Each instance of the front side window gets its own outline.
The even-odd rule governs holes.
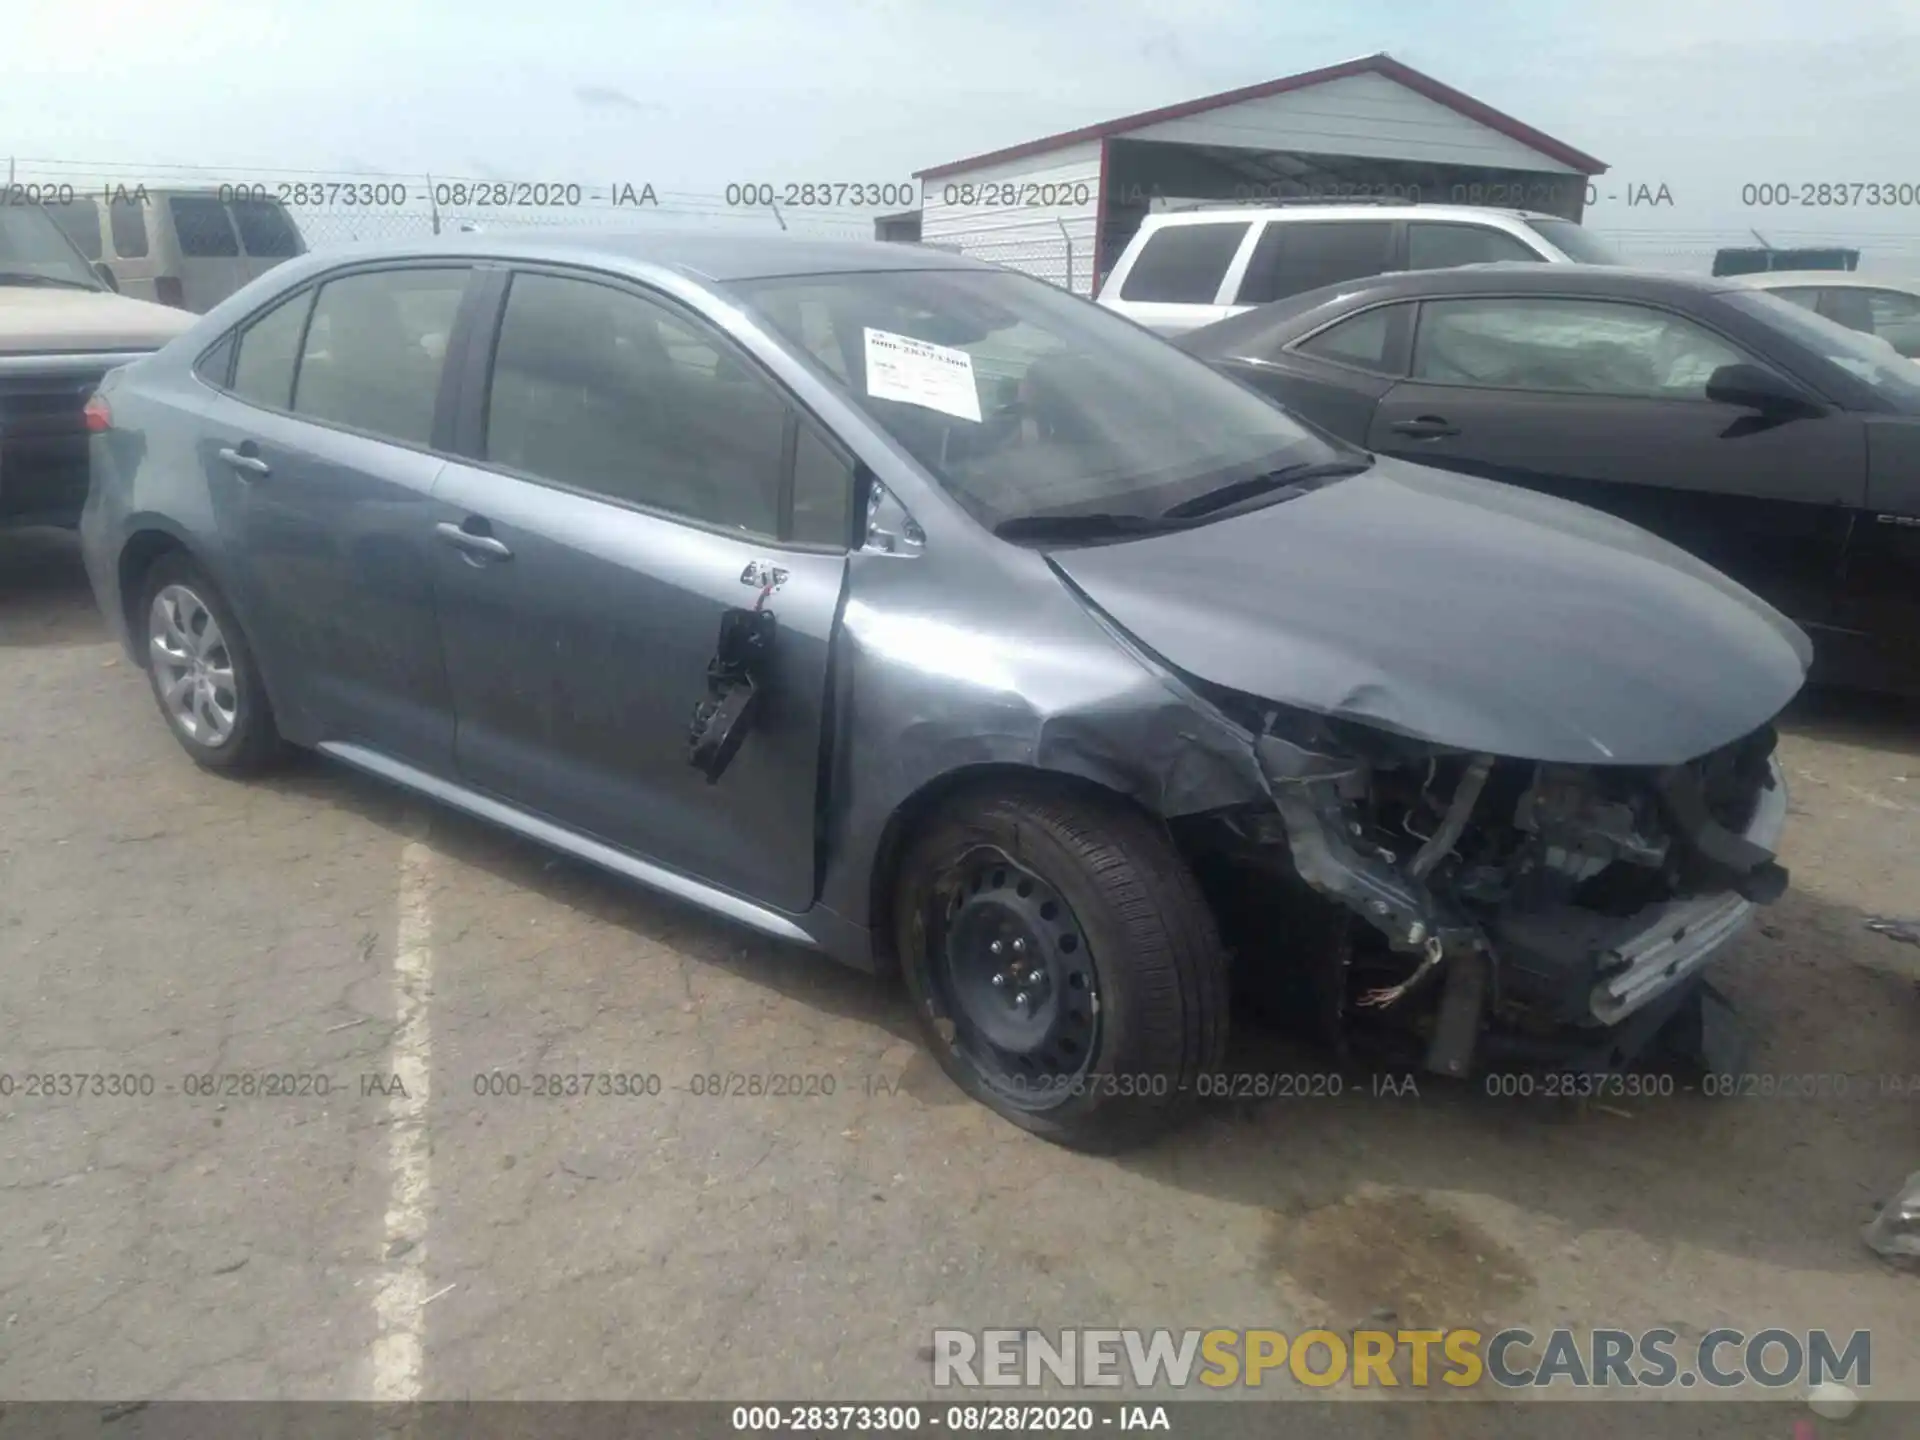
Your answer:
[[[1123,300],[1140,302],[1214,304],[1231,262],[1250,229],[1249,221],[1164,225],[1151,232],[1128,273],[1120,294]]]
[[[1442,269],[1474,264],[1508,261],[1539,262],[1543,256],[1511,236],[1489,226],[1423,222],[1412,222],[1408,228],[1408,267],[1412,270]]]
[[[1413,354],[1412,377],[1430,382],[1630,397],[1704,400],[1708,378],[1723,365],[1752,363],[1748,357],[1707,330],[1679,316],[1634,304],[1569,299],[1508,297],[1432,301],[1422,306]]]
[[[238,243],[226,208],[216,197],[203,195],[177,195],[169,197],[169,207],[182,255],[195,258],[238,257]]]
[[[329,281],[320,287],[299,363],[292,407],[300,415],[422,447],[430,442],[443,362],[468,274],[466,268],[409,268],[356,274]]]
[[[991,529],[1011,520],[1117,512],[1150,516],[1226,482],[1300,462],[1335,458],[1338,452],[1279,410],[1197,359],[1122,318],[1030,276],[990,270],[933,269],[803,276],[738,282],[733,288],[822,380],[839,388],[980,522]],[[822,311],[847,374],[813,357],[815,346],[792,319],[811,304]]]
[[[487,411],[485,459],[521,473],[728,529],[778,537],[787,406],[781,395],[721,340],[664,306],[602,283],[540,274],[513,277],[496,350]]]
[[[252,323],[240,334],[231,390],[239,399],[282,411],[290,407],[295,369],[307,316],[314,295],[307,291],[283,302]]]
[[[1267,223],[1253,253],[1237,299],[1244,304],[1262,304],[1346,280],[1382,274],[1391,264],[1392,225],[1386,221],[1276,221]]]
[[[60,228],[89,261],[100,261],[103,255],[99,213],[96,202],[90,198],[79,198],[63,204],[48,204],[44,207]]]

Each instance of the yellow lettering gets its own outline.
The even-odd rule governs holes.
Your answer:
[[[1288,1347],[1285,1333],[1272,1330],[1251,1330],[1246,1333],[1246,1385],[1257,1386],[1261,1385],[1264,1369],[1283,1367],[1285,1363]]]
[[[1336,1384],[1345,1375],[1348,1359],[1347,1344],[1331,1330],[1315,1329],[1303,1333],[1297,1337],[1292,1348],[1291,1369],[1295,1378],[1304,1385],[1321,1388]],[[1309,1347],[1316,1344],[1324,1345],[1330,1357],[1328,1369],[1316,1373],[1310,1368]]]
[[[1377,1372],[1381,1378],[1376,1382],[1385,1387],[1395,1387],[1399,1383],[1391,1367],[1395,1346],[1394,1338],[1390,1333],[1376,1330],[1355,1331],[1353,1354],[1353,1380],[1356,1387],[1366,1387],[1375,1383],[1373,1376]]]
[[[1457,1329],[1446,1333],[1444,1348],[1447,1359],[1460,1368],[1456,1371],[1451,1371],[1443,1377],[1445,1383],[1458,1387],[1469,1387],[1478,1383],[1484,1372],[1484,1363],[1478,1352],[1482,1339],[1481,1333],[1471,1329]]]
[[[1217,1389],[1232,1385],[1239,1379],[1240,1367],[1235,1348],[1237,1341],[1236,1332],[1229,1330],[1211,1330],[1203,1336],[1201,1346],[1202,1357],[1208,1366],[1219,1367],[1213,1371],[1203,1370],[1199,1380],[1204,1384]]]
[[[1444,1331],[1436,1330],[1400,1330],[1397,1337],[1400,1344],[1413,1347],[1412,1374],[1412,1384],[1416,1387],[1424,1387],[1429,1384],[1428,1347],[1442,1340]]]

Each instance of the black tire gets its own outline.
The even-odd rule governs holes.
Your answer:
[[[1178,1120],[1224,1058],[1229,1014],[1228,966],[1214,918],[1192,873],[1161,826],[1118,800],[1035,784],[959,797],[925,826],[903,857],[895,907],[896,952],[927,1042],[945,1072],[968,1094],[1032,1133],[1074,1148],[1110,1152],[1145,1142]],[[978,943],[982,934],[1032,933],[1015,921],[1012,928],[981,930],[980,916],[1049,914],[1048,910],[994,910],[996,905],[1032,906],[1028,880],[1053,908],[1034,949],[1048,950],[1049,981],[1034,962],[1026,972],[1044,999],[1020,1010],[1015,1024],[1047,1021],[1049,1042],[1003,1051],[971,1017],[1005,1000],[1005,988],[989,994],[976,982],[980,965],[995,966]]]
[[[161,556],[146,570],[141,587],[141,605],[135,617],[135,643],[140,646],[152,694],[169,730],[196,764],[213,771],[235,775],[252,774],[271,769],[285,759],[289,749],[279,733],[246,636],[217,586],[186,554],[174,551]],[[164,697],[161,667],[155,663],[150,643],[154,607],[163,590],[184,590],[197,600],[219,628],[223,652],[232,676],[233,720],[230,731],[216,741],[190,733]]]

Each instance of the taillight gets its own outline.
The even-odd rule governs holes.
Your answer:
[[[86,428],[89,432],[97,433],[109,430],[112,424],[111,408],[103,397],[96,393],[88,399],[83,408],[83,414]]]
[[[177,277],[157,277],[154,282],[156,299],[159,303],[178,308],[185,308],[183,282]]]

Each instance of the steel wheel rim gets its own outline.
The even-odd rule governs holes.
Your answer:
[[[1077,1095],[1098,1051],[1099,983],[1083,927],[1056,888],[997,848],[987,846],[966,856],[953,871],[954,886],[946,892],[933,968],[935,984],[955,1030],[954,1044],[986,1085],[1007,1103],[1033,1112],[1052,1109]]]
[[[198,744],[212,748],[224,743],[232,734],[238,720],[239,700],[232,653],[214,615],[202,599],[185,585],[169,584],[155,595],[149,611],[148,643],[153,685],[168,718],[183,735]]]

